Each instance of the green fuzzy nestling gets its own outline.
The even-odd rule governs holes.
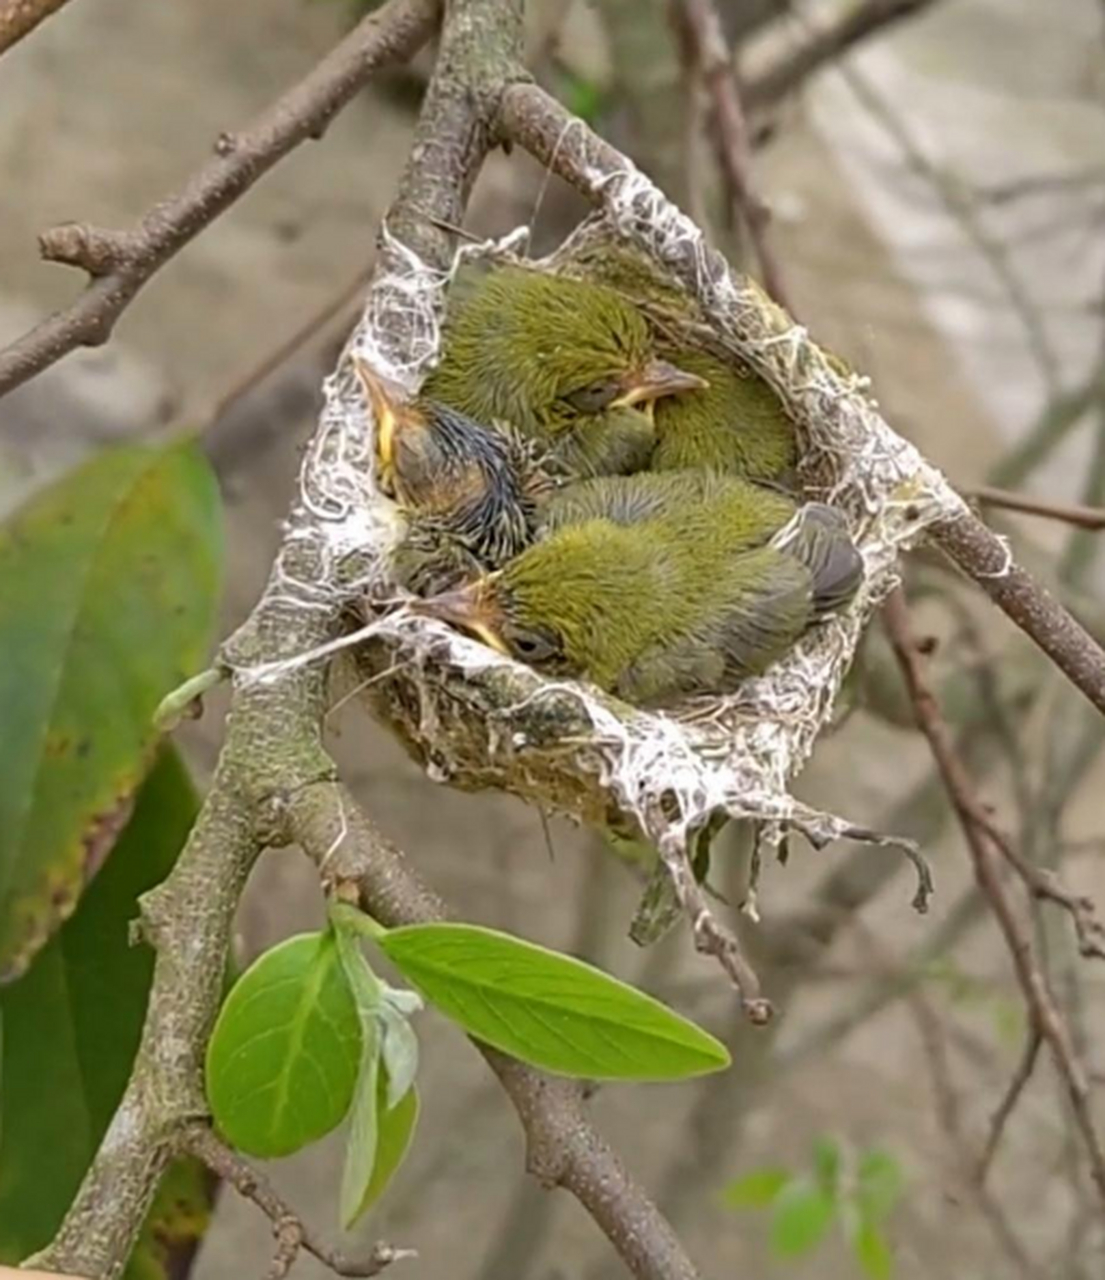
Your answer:
[[[734,357],[727,360],[695,343],[695,331],[705,323],[696,305],[645,257],[626,246],[601,245],[584,249],[573,266],[600,285],[614,289],[646,308],[659,356],[703,380],[706,385],[655,404],[656,447],[649,464],[654,471],[706,467],[751,479],[789,483],[799,459],[794,426],[773,388],[747,365]]]
[[[426,381],[424,393],[481,421],[505,420],[541,443],[564,476],[631,474],[648,466],[656,436],[650,410],[656,401],[703,387],[702,380],[659,358],[651,328],[630,301],[607,287],[519,267],[495,269],[477,284],[447,323],[442,360]]]
[[[837,511],[818,503],[797,508],[782,495],[723,477],[708,478],[712,490],[689,504],[677,484],[671,492],[671,505],[655,510],[655,476],[631,477],[607,485],[612,518],[597,514],[556,528],[496,573],[423,603],[423,611],[462,626],[492,646],[548,674],[581,676],[632,703],[662,704],[687,695],[725,692],[781,657],[814,622],[848,603],[862,578],[862,561]],[[693,474],[681,483],[701,495],[703,480]],[[651,511],[637,520],[631,512]]]

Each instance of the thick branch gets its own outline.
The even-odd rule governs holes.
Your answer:
[[[806,41],[785,53],[772,65],[745,84],[743,98],[749,110],[769,108],[800,86],[814,73],[842,56],[858,44],[883,28],[901,20],[915,16],[931,6],[935,0],[867,0],[857,5],[847,7],[836,22],[810,34]]]
[[[63,6],[68,0],[0,0],[0,55],[35,29],[39,24]]]
[[[1100,711],[1105,712],[1105,653],[1087,630],[1039,583],[1015,561],[1007,543],[974,516],[968,515],[933,526],[929,531],[929,538],[969,576],[1055,663]]]
[[[600,1226],[637,1280],[692,1280],[698,1273],[664,1217],[630,1175],[586,1115],[579,1085],[550,1078],[478,1043],[478,1048],[512,1100],[527,1138],[527,1170],[548,1187],[559,1186],[571,1192]],[[382,836],[339,784],[324,782],[291,796],[289,819],[295,839],[314,858],[335,894],[358,902],[370,915],[389,927],[440,919],[446,915],[444,905],[415,875],[401,854]]]
[[[390,0],[387,5],[367,17],[298,84],[240,132],[219,137],[216,155],[183,186],[153,207],[132,231],[119,232],[74,223],[51,229],[39,239],[44,258],[84,268],[93,277],[75,302],[39,323],[35,328],[0,353],[0,396],[79,347],[100,345],[110,337],[116,321],[141,288],[167,261],[247,191],[265,173],[301,142],[322,137],[331,120],[382,64],[408,59],[434,31],[439,0]]]

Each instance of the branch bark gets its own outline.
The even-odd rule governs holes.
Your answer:
[[[68,0],[0,0],[0,55],[30,33],[42,22],[66,4]]]
[[[117,231],[72,222],[45,231],[39,239],[43,258],[88,271],[90,282],[72,304],[48,317],[0,353],[0,396],[78,348],[106,343],[117,321],[145,283],[185,245],[244,194],[265,173],[302,141],[321,138],[332,119],[355,95],[379,66],[408,59],[430,36],[437,20],[440,0],[393,0],[366,18],[298,84],[238,133],[222,133],[216,144],[216,155],[180,189],[155,205],[131,231]]]
[[[836,22],[822,29],[813,31],[805,41],[779,57],[777,61],[745,84],[744,99],[749,111],[769,109],[799,87],[814,73],[841,57],[862,41],[891,24],[917,15],[933,5],[934,0],[868,0],[860,4],[848,7]]]

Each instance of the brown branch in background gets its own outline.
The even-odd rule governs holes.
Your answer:
[[[42,22],[66,4],[68,0],[0,0],[0,55],[32,31]]]
[[[758,192],[752,174],[751,143],[734,68],[719,16],[711,0],[677,0],[677,11],[684,26],[693,55],[711,102],[719,160],[734,205],[747,231],[759,262],[766,291],[781,305],[788,306],[785,288],[775,259],[767,243],[767,228],[770,221],[770,211]]]
[[[1005,541],[974,516],[967,515],[929,527],[927,537],[964,571],[1056,664],[1101,712],[1105,713],[1105,653],[1090,633],[1038,582],[1014,560],[1011,549]]]
[[[366,1257],[355,1259],[349,1258],[323,1244],[263,1176],[217,1138],[208,1125],[196,1124],[180,1136],[180,1150],[196,1157],[210,1170],[235,1188],[239,1194],[257,1206],[271,1222],[276,1243],[273,1264],[265,1280],[282,1280],[287,1274],[301,1250],[309,1252],[339,1277],[371,1277],[377,1275],[393,1262],[415,1256],[414,1251],[395,1248],[378,1242]]]
[[[107,342],[120,315],[155,272],[247,191],[264,174],[299,143],[322,136],[333,117],[347,104],[380,65],[408,59],[429,37],[436,25],[440,0],[392,0],[368,16],[296,85],[240,132],[220,136],[215,156],[182,187],[149,210],[133,230],[117,232],[74,222],[48,230],[39,238],[43,258],[84,269],[91,277],[82,294],[66,308],[53,314],[0,353],[0,396],[78,348]]]
[[[899,661],[913,704],[918,726],[926,737],[965,836],[979,887],[988,900],[1009,949],[1016,977],[1027,1007],[1031,1026],[1049,1047],[1073,1113],[1101,1202],[1105,1207],[1105,1158],[1092,1116],[1087,1075],[1042,968],[1029,930],[1019,918],[1000,868],[1010,863],[993,835],[994,825],[975,795],[973,785],[955,751],[948,729],[924,672],[921,655],[911,627],[903,593],[898,589],[889,596],[882,613],[887,632]]]
[[[964,1130],[960,1100],[952,1073],[945,1027],[929,999],[917,985],[904,987],[902,994],[905,1005],[915,1024],[931,1080],[937,1121],[953,1159],[947,1175],[957,1181],[962,1181],[971,1161],[970,1145]],[[978,1180],[966,1180],[964,1189],[973,1201],[980,1215],[990,1228],[997,1244],[1022,1280],[1043,1280],[1042,1274],[1033,1264],[999,1203]],[[886,955],[875,936],[861,921],[856,920],[855,937],[875,967],[894,971],[894,958]]]
[[[1084,529],[1094,531],[1105,530],[1105,509],[1074,504],[1057,503],[997,488],[983,486],[969,490],[966,496],[984,505],[1058,521]]]
[[[936,0],[865,0],[847,8],[834,24],[812,32],[806,40],[780,56],[774,64],[745,83],[744,100],[749,110],[769,108],[801,85],[815,72],[838,59],[859,43],[891,24],[919,14],[931,6]]]
[[[978,1160],[973,1176],[975,1181],[980,1185],[984,1182],[1000,1142],[1005,1126],[1034,1071],[1042,1041],[1039,1031],[1033,1026],[1029,1032],[1021,1058],[1008,1087],[992,1117],[984,1150]]]

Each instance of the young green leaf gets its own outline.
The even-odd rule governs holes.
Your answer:
[[[839,1142],[834,1138],[826,1136],[820,1136],[814,1139],[813,1150],[814,1167],[818,1183],[830,1198],[835,1197],[838,1185],[841,1160],[841,1150]]]
[[[878,1227],[868,1219],[860,1217],[852,1239],[852,1246],[857,1259],[866,1275],[872,1280],[892,1280],[893,1272],[893,1259],[888,1243]]]
[[[379,1034],[375,1018],[371,1017],[368,1021],[362,1021],[363,1042],[361,1067],[358,1075],[352,1109],[340,1190],[340,1215],[343,1228],[348,1229],[363,1210],[365,1196],[372,1177],[377,1157],[379,1096],[378,1084],[379,1070]]]
[[[334,937],[330,932],[299,935],[264,953],[235,984],[221,1010],[207,1051],[206,1084],[213,1116],[225,1137],[242,1151],[265,1159],[290,1154],[334,1129],[350,1109],[360,1068],[363,1034],[355,1000],[345,976]]]
[[[737,1209],[766,1207],[771,1204],[792,1180],[793,1176],[786,1168],[766,1167],[752,1171],[728,1185],[723,1192],[723,1200],[728,1207]]]
[[[770,1236],[773,1251],[780,1256],[793,1257],[809,1251],[822,1239],[834,1216],[836,1205],[821,1187],[806,1179],[801,1178],[795,1180],[782,1190],[774,1202]]]
[[[891,1154],[875,1149],[866,1152],[860,1157],[857,1169],[855,1198],[862,1217],[874,1222],[880,1221],[890,1213],[900,1196],[902,1187],[902,1173],[898,1161]]]
[[[389,1110],[395,1107],[413,1086],[418,1067],[419,1053],[417,1037],[407,1018],[386,996],[381,1008],[382,1056],[388,1079],[386,1106]]]
[[[151,765],[157,735],[152,716],[162,697],[203,664],[216,616],[221,552],[218,490],[209,465],[195,443],[165,447],[131,446],[107,450],[35,496],[0,527],[0,704],[3,720],[0,755],[0,982],[17,977],[73,908],[125,824],[138,786]]]
[[[729,1054],[718,1041],[659,1002],[584,963],[487,928],[457,924],[430,924],[391,929],[376,941],[400,971],[440,1009],[472,1035],[528,1063],[565,1075],[600,1079],[669,1080],[720,1070],[729,1064]]]
[[[411,1143],[420,1108],[418,1090],[412,1085],[394,1106],[389,1106],[388,1098],[391,1087],[385,1070],[381,1069],[378,1074],[377,1088],[375,1161],[369,1178],[358,1203],[348,1212],[343,1198],[343,1225],[347,1228],[379,1199],[404,1159]]]

